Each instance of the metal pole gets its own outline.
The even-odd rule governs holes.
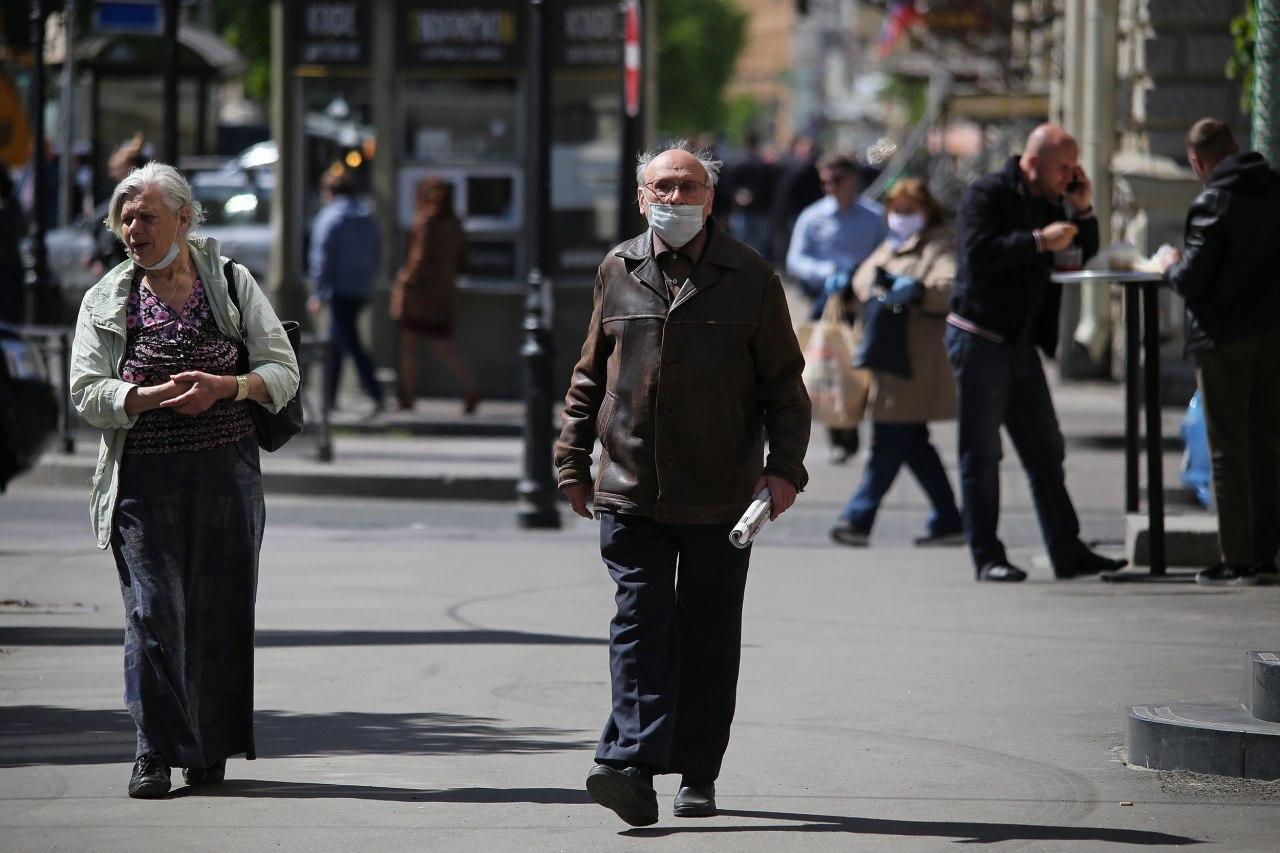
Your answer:
[[[74,86],[75,64],[74,60],[76,8],[76,0],[66,0],[63,14],[64,36],[64,52],[62,74],[62,93],[60,101],[62,152],[60,163],[60,183],[59,224],[64,227],[73,221],[76,195],[75,188],[75,170],[73,164],[74,128]]]
[[[1150,556],[1150,575],[1159,576],[1166,574],[1164,529],[1162,436],[1160,376],[1159,283],[1142,284],[1143,320],[1143,338],[1145,353],[1145,389],[1146,443],[1148,466],[1147,478]]]
[[[635,185],[632,173],[632,165],[641,146],[641,110],[634,111],[629,110],[628,81],[628,66],[638,59],[640,63],[640,94],[639,103],[643,110],[644,100],[643,76],[646,72],[643,56],[644,45],[643,26],[644,6],[637,0],[625,0],[620,5],[624,43],[622,66],[620,113],[621,124],[618,192],[617,241],[621,242],[643,228],[635,196]],[[638,24],[640,39],[638,56],[628,56],[628,50],[634,50],[628,42],[628,27]],[[639,21],[629,20],[633,10]]]
[[[1252,147],[1264,156],[1273,167],[1280,167],[1280,0],[1256,0],[1257,29],[1254,53],[1255,67],[1252,120]]]
[[[29,323],[51,322],[46,242],[46,207],[48,172],[45,160],[46,134],[44,116],[45,81],[44,58],[44,5],[42,0],[32,0],[29,19],[33,67],[31,94],[32,140],[31,164],[34,196],[33,201],[33,267],[28,278],[28,292],[30,296],[25,310]]]
[[[1138,286],[1134,284],[1124,285],[1125,349],[1125,513],[1137,513],[1139,509],[1139,411],[1140,315]]]
[[[179,154],[178,121],[178,32],[179,4],[178,0],[165,0],[164,11],[164,76],[163,105],[164,145],[164,161],[177,167]]]
[[[553,346],[548,321],[552,297],[551,278],[545,274],[550,262],[548,221],[550,213],[550,45],[549,0],[530,0],[528,72],[528,129],[526,233],[530,260],[527,279],[522,357],[525,404],[523,475],[517,487],[519,525],[524,528],[559,528],[561,519],[555,502],[557,492],[552,471],[551,399]]]

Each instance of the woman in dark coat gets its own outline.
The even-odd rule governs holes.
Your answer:
[[[401,327],[400,409],[412,410],[416,394],[419,338],[426,337],[432,341],[434,352],[466,389],[463,407],[464,414],[472,414],[480,401],[481,393],[469,366],[456,350],[454,341],[457,306],[457,276],[464,271],[468,261],[467,238],[454,208],[452,183],[429,176],[418,183],[416,194],[417,212],[413,229],[409,236],[406,261],[396,276],[391,295],[390,314]]]

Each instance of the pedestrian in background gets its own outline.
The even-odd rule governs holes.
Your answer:
[[[343,360],[349,356],[355,365],[362,388],[372,402],[371,415],[377,415],[385,409],[383,393],[377,381],[373,362],[360,338],[358,320],[372,293],[381,261],[381,234],[378,221],[366,205],[357,199],[354,178],[347,169],[339,167],[328,170],[322,180],[322,197],[324,204],[314,220],[310,242],[309,265],[314,290],[309,302],[310,311],[317,314],[322,306],[329,308],[329,355],[325,380],[325,404],[330,410],[336,407]]]
[[[1014,444],[1028,478],[1040,527],[1056,577],[1062,579],[1121,568],[1126,563],[1094,553],[1080,540],[1078,519],[1064,480],[1065,445],[1037,347],[1049,358],[1056,351],[1061,291],[1051,280],[1055,253],[1077,245],[1085,261],[1098,251],[1098,225],[1091,206],[1092,184],[1078,163],[1078,143],[1060,127],[1045,123],[1031,132],[1021,155],[1010,158],[1003,169],[979,179],[965,190],[956,214],[957,275],[946,341],[958,387],[958,439],[965,528],[978,581],[1024,581],[1026,572],[1010,563],[997,531],[1000,503],[1001,425]]]
[[[742,151],[737,159],[726,168],[726,181],[730,196],[729,229],[735,238],[756,250],[766,260],[772,260],[772,236],[770,228],[770,219],[776,180],[774,166],[765,161],[759,149],[759,137],[753,130],[744,134]]]
[[[776,169],[777,183],[773,195],[773,207],[771,216],[774,244],[774,258],[786,260],[794,225],[801,212],[810,205],[822,198],[824,194],[817,168],[819,150],[813,138],[801,133],[793,139],[788,156],[781,161]]]
[[[457,277],[468,265],[468,246],[465,232],[454,208],[453,184],[438,177],[421,179],[416,188],[416,211],[414,225],[408,239],[405,263],[398,272],[391,291],[390,316],[401,328],[401,357],[399,409],[412,410],[416,394],[418,357],[421,337],[431,340],[434,354],[452,372],[464,389],[463,413],[473,414],[482,396],[470,367],[457,351],[454,341],[458,298]]]
[[[774,518],[788,509],[808,479],[803,463],[812,415],[801,377],[803,364],[781,283],[769,265],[709,217],[720,164],[703,151],[681,144],[640,156],[637,169],[638,200],[650,230],[616,248],[599,267],[587,336],[564,403],[563,427],[555,452],[558,483],[576,513],[591,519],[590,503],[600,517],[601,554],[618,591],[609,640],[613,706],[586,783],[593,799],[636,827],[658,821],[653,774],[681,773],[674,816],[696,817],[716,814],[714,786],[730,736],[740,659],[742,607],[751,548],[739,550],[728,539],[735,524],[759,490],[770,489]],[[590,459],[598,437],[603,448],[593,490]]]
[[[1186,218],[1185,253],[1165,269],[1166,283],[1186,301],[1187,350],[1194,357],[1211,453],[1221,561],[1197,574],[1196,582],[1206,585],[1248,585],[1275,582],[1280,546],[1280,284],[1280,176],[1257,151],[1241,152],[1228,124],[1208,117],[1193,124],[1186,139],[1189,164],[1205,188],[1192,203]]]
[[[25,281],[25,268],[20,245],[27,234],[28,222],[17,196],[14,184],[7,169],[0,166],[0,321],[19,326],[24,320],[23,313]]]
[[[255,757],[253,730],[254,619],[259,557],[265,519],[258,446],[249,407],[260,405],[276,412],[294,396],[300,379],[297,362],[284,330],[251,274],[237,263],[228,282],[217,241],[191,236],[203,213],[186,180],[170,165],[151,163],[127,175],[111,196],[107,225],[129,250],[133,262],[114,268],[86,293],[78,316],[70,373],[72,401],[82,418],[102,431],[98,466],[91,485],[92,520],[99,547],[113,550],[125,609],[125,701],[136,728],[136,760],[127,791],[134,798],[155,798],[169,792],[171,767],[182,767],[188,785],[221,783],[229,756]],[[240,344],[248,348],[249,373],[235,376]],[[235,286],[241,311],[231,302],[230,288]]]
[[[883,209],[873,202],[861,198],[858,165],[850,156],[835,154],[822,158],[818,164],[819,179],[825,196],[802,211],[797,219],[786,259],[787,273],[813,301],[811,319],[819,318],[830,294],[846,289],[854,271],[880,244],[887,235]],[[857,453],[859,445],[859,433],[856,428],[828,430],[833,462],[840,464]]]
[[[851,296],[861,305],[878,298],[906,313],[905,340],[910,376],[875,368],[869,401],[872,421],[871,442],[862,480],[830,534],[837,543],[852,546],[866,546],[880,504],[904,463],[910,469],[932,504],[924,536],[914,540],[917,547],[964,544],[962,518],[943,464],[929,438],[928,421],[954,419],[956,410],[955,385],[944,345],[945,319],[955,280],[954,234],[944,221],[942,209],[919,178],[896,181],[885,198],[888,237],[859,267],[853,278]]]

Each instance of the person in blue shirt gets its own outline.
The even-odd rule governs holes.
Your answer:
[[[796,221],[786,259],[787,276],[798,282],[808,296],[815,300],[813,318],[820,316],[828,294],[826,288],[829,282],[833,290],[843,289],[856,269],[879,245],[887,235],[883,209],[877,203],[858,197],[861,190],[857,163],[847,155],[832,154],[818,162],[819,177],[825,196],[802,211]]]
[[[340,169],[327,171],[322,181],[322,196],[326,203],[314,219],[309,252],[309,268],[314,290],[307,307],[317,313],[322,305],[329,309],[331,356],[326,367],[325,406],[334,408],[344,357],[349,355],[354,362],[363,389],[373,402],[372,415],[385,410],[383,393],[376,380],[372,359],[360,340],[357,323],[358,317],[372,293],[381,261],[381,235],[379,223],[368,207],[357,199],[354,178],[348,170]]]
[[[796,220],[786,258],[787,273],[813,301],[811,318],[815,320],[820,317],[830,294],[845,290],[855,270],[884,240],[888,233],[882,208],[872,201],[860,198],[859,166],[849,155],[833,154],[818,160],[818,174],[825,196],[804,209]],[[856,427],[848,429],[829,428],[833,462],[841,464],[858,452],[859,435]]]

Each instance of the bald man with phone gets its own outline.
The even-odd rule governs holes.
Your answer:
[[[1002,456],[1000,429],[1004,426],[1025,469],[1055,577],[1064,579],[1121,568],[1125,563],[1092,552],[1081,542],[1078,518],[1066,488],[1064,471],[1065,447],[1039,354],[1052,358],[1057,342],[1061,287],[1051,281],[1055,254],[1077,246],[1081,263],[1098,252],[1098,225],[1092,209],[1092,183],[1078,162],[1078,144],[1062,127],[1046,123],[1032,131],[1020,156],[1011,157],[1002,170],[979,179],[966,190],[956,212],[957,274],[946,340],[957,382],[960,477],[966,533],[978,581],[1024,581],[1027,573],[1011,563],[997,534],[1000,503],[999,467]]]

